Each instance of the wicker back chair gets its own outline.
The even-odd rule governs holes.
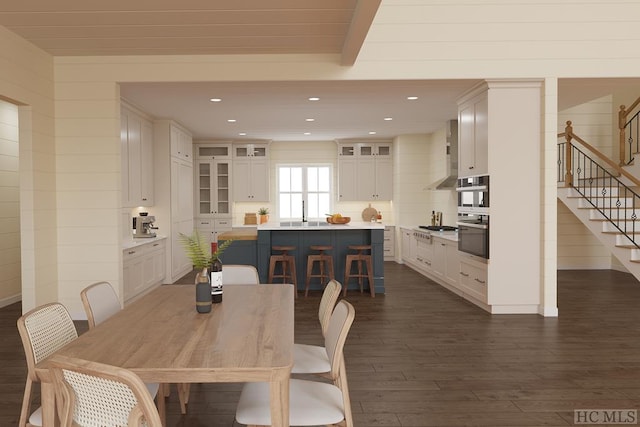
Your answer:
[[[161,419],[147,387],[137,375],[126,369],[84,360],[55,355],[51,359],[51,367],[56,393],[56,400],[59,401],[61,427],[127,426],[132,427],[142,426],[151,427],[162,427]]]
[[[19,427],[32,426],[42,426],[41,408],[38,408],[31,414],[32,384],[39,381],[35,371],[35,365],[52,354],[65,345],[78,337],[76,328],[67,310],[61,303],[50,303],[38,307],[26,313],[18,319],[17,324],[26,357],[28,371],[20,418]]]

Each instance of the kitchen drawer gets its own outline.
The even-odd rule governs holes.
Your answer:
[[[217,231],[228,231],[232,229],[232,220],[230,219],[218,219],[214,220],[214,229]]]
[[[123,250],[123,262],[126,262],[145,255],[149,250],[146,244],[127,249]]]
[[[164,239],[158,240],[154,240],[147,243],[123,250],[123,263],[138,257],[144,256],[152,252],[159,250],[164,250],[166,246],[166,239],[162,238]]]
[[[486,303],[487,299],[487,270],[486,265],[471,263],[466,260],[460,260],[460,284],[463,291],[469,295],[482,302]]]
[[[200,230],[209,229],[214,228],[214,220],[208,219],[197,219],[195,222],[195,227]]]

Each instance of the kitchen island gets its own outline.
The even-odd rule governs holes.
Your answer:
[[[261,282],[266,283],[268,274],[269,260],[272,246],[295,246],[296,250],[291,253],[295,258],[298,290],[304,290],[306,270],[307,256],[315,251],[310,251],[309,246],[314,245],[328,245],[333,246],[333,250],[329,252],[333,257],[335,274],[336,279],[342,283],[344,279],[345,261],[349,245],[372,245],[372,255],[374,283],[376,295],[385,293],[384,282],[384,225],[379,223],[361,222],[351,222],[347,224],[330,224],[326,222],[310,221],[305,223],[292,221],[293,222],[273,222],[257,225],[257,265]],[[323,289],[324,284],[320,284],[317,278],[313,278],[309,289],[316,290]],[[353,289],[360,289],[356,279],[351,279],[348,288]]]

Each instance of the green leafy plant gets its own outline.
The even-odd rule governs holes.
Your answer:
[[[211,248],[209,242],[195,230],[191,236],[179,233],[179,238],[186,252],[187,256],[191,261],[195,268],[202,270],[203,269],[210,266],[214,260],[220,257],[224,251],[233,241],[230,239],[225,241],[217,247],[215,252],[211,253]]]
[[[265,207],[261,207],[263,208],[259,208],[258,213],[260,215],[265,215],[269,214],[269,209]]]

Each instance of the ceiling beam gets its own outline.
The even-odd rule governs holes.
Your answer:
[[[348,30],[342,50],[341,61],[341,65],[346,66],[352,66],[355,62],[371,25],[379,7],[381,0],[358,0],[354,10],[353,16]]]

